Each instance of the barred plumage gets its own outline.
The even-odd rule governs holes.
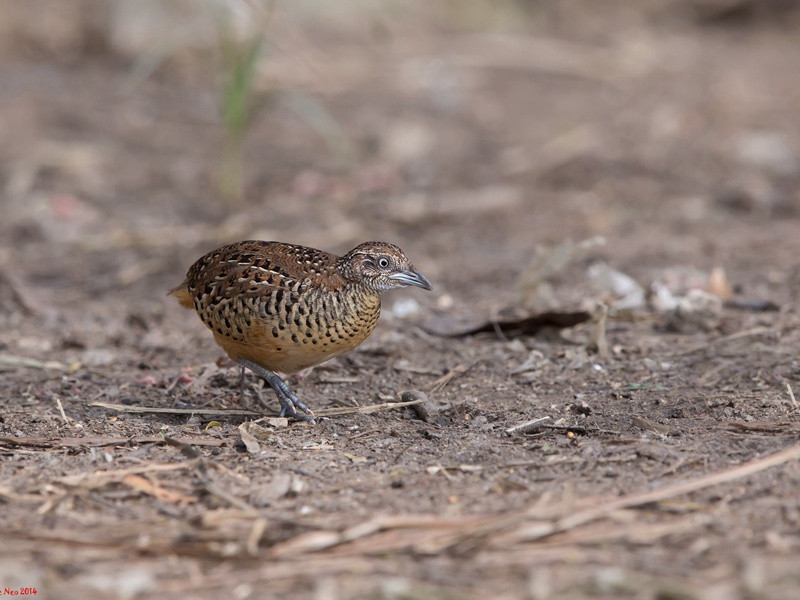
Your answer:
[[[365,242],[341,257],[317,249],[278,242],[244,241],[221,247],[203,256],[191,266],[183,283],[171,291],[183,306],[194,309],[213,334],[217,342],[233,360],[264,377],[276,391],[282,406],[281,413],[303,418],[295,408],[313,415],[288,389],[275,372],[292,373],[320,363],[356,347],[366,339],[375,327],[380,313],[380,294],[385,290],[410,285],[431,289],[430,283],[415,269],[397,246],[380,242]]]

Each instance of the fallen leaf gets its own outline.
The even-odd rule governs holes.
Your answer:
[[[276,473],[268,483],[257,487],[252,490],[249,497],[249,501],[253,506],[260,507],[269,506],[275,501],[285,496],[291,492],[293,476],[288,473]]]
[[[249,453],[254,454],[258,453],[261,450],[259,442],[251,432],[250,427],[253,423],[248,421],[243,423],[238,427],[241,439],[246,448]]]

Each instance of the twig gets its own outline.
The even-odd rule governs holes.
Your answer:
[[[663,501],[678,496],[740,479],[793,460],[800,458],[800,444],[788,449],[748,463],[686,482],[682,482],[656,490],[631,495],[572,512],[572,508],[559,504],[554,507],[555,513],[550,518],[541,516],[548,508],[537,504],[512,514],[471,516],[458,519],[437,519],[432,515],[413,518],[401,516],[384,519],[375,519],[350,531],[358,531],[358,536],[347,531],[317,531],[292,538],[273,547],[270,554],[276,556],[302,554],[336,549],[337,554],[367,553],[395,551],[401,548],[424,546],[428,552],[439,552],[460,544],[474,544],[475,540],[490,537],[493,545],[500,543],[504,547],[515,544],[537,541],[584,526],[621,510]],[[392,536],[390,530],[399,528],[418,529],[413,536]],[[458,531],[440,536],[432,527]],[[352,545],[353,540],[374,535],[375,539]],[[423,519],[430,519],[422,527]]]
[[[711,522],[711,516],[704,514],[642,525],[624,522],[618,525],[594,522],[610,517],[619,511],[648,505],[744,478],[800,458],[800,443],[779,452],[689,481],[681,482],[658,489],[604,501],[574,511],[573,507],[562,503],[543,505],[539,502],[512,513],[464,516],[444,518],[440,515],[395,515],[380,517],[333,529],[308,531],[276,543],[268,550],[261,551],[259,543],[265,532],[265,524],[257,522],[264,516],[244,515],[244,520],[253,519],[247,532],[245,550],[248,554],[275,559],[275,574],[287,575],[287,570],[301,565],[300,573],[307,573],[311,564],[321,564],[334,557],[386,556],[408,551],[428,554],[484,548],[515,550],[513,546],[525,544],[526,558],[535,550],[558,551],[559,547],[601,543],[617,539],[652,542],[676,531],[688,531]],[[85,533],[70,538],[53,532],[43,534],[25,529],[0,531],[3,538],[41,543],[64,544],[79,547],[139,549],[139,539],[132,530],[123,529],[94,537]],[[151,555],[218,557],[221,551],[214,544],[185,542],[181,537],[158,536],[143,549]],[[120,480],[128,474],[164,471],[194,466],[202,470],[202,464],[190,461],[178,465],[163,464],[96,473],[87,477],[65,477],[55,480],[68,485],[99,485],[107,481]],[[238,530],[213,539],[226,540],[240,534]],[[297,526],[297,520],[285,522]]]
[[[583,545],[597,545],[619,540],[634,541],[638,544],[648,543],[652,544],[661,538],[672,535],[677,535],[684,531],[697,530],[703,526],[713,522],[713,516],[706,514],[690,514],[682,518],[643,524],[635,522],[631,523],[613,524],[607,522],[598,523],[596,527],[589,527],[560,534],[556,537],[540,543],[540,547],[548,548]],[[492,549],[506,548],[514,534],[513,530],[510,536],[499,536],[492,538],[491,545]]]
[[[770,434],[786,434],[800,431],[800,423],[761,421],[751,421],[749,422],[729,422],[723,423],[725,430],[729,430]]]
[[[234,496],[221,488],[221,487],[205,478],[203,485],[203,489],[208,493],[228,503],[251,516],[257,515],[258,511],[252,506],[246,502]]]
[[[143,465],[124,469],[105,471],[97,471],[93,473],[85,473],[74,475],[69,475],[56,478],[56,481],[68,486],[81,486],[96,487],[112,481],[122,481],[126,476],[134,474],[139,475],[145,473],[161,472],[188,469],[194,467],[197,461],[187,461],[180,463],[160,463]]]
[[[421,399],[404,402],[388,402],[380,404],[369,405],[360,407],[345,408],[325,409],[315,411],[316,416],[337,416],[351,414],[369,414],[381,411],[390,410],[414,405],[424,401]]]
[[[548,429],[560,431],[571,432],[581,434],[597,433],[620,436],[621,432],[613,430],[608,430],[589,426],[571,425],[555,425],[543,424],[539,426],[544,429]]]
[[[666,436],[676,436],[680,435],[680,431],[640,416],[634,416],[632,420],[634,425],[643,429],[651,431]]]
[[[166,489],[142,476],[137,474],[129,474],[122,479],[122,483],[136,490],[160,500],[174,504],[187,504],[197,502],[197,496],[188,496]]]
[[[790,383],[787,382],[786,385],[789,396],[795,408],[796,409],[800,409],[800,406],[797,401],[794,394]]]
[[[683,356],[739,339],[769,333],[775,333],[774,329],[766,327],[757,327],[752,329],[737,332],[733,334],[694,346],[687,349],[676,352],[671,356]]]
[[[30,436],[21,437],[5,436],[0,435],[0,445],[41,448],[64,447],[78,447],[82,446],[97,447],[119,445],[162,443],[166,440],[163,436],[144,436],[135,438],[113,437],[77,437],[49,438]],[[223,440],[207,437],[184,437],[178,438],[182,443],[206,446],[221,446],[225,444]]]
[[[302,554],[324,550],[347,543],[374,536],[383,532],[399,530],[419,531],[429,533],[445,532],[483,525],[494,521],[495,517],[486,515],[468,516],[456,519],[443,518],[438,515],[426,515],[380,515],[340,531],[328,530],[321,530],[303,533],[274,545],[267,554],[272,558],[294,557]],[[404,546],[408,545],[409,539],[402,540]]]
[[[5,354],[0,354],[0,364],[11,366],[20,366],[32,368],[36,368],[46,370],[67,370],[67,365],[58,361],[41,361],[32,358],[21,356]]]
[[[101,402],[94,402],[89,405],[122,412],[191,415],[230,415],[264,417],[262,413],[244,409],[188,409],[153,407],[131,406]],[[376,412],[409,406],[423,402],[419,399],[414,401],[404,402],[390,402],[360,407],[325,409],[315,411],[316,416],[337,416],[351,414],[370,414]]]
[[[511,435],[516,433],[523,434],[540,429],[540,423],[551,418],[550,416],[544,416],[546,417],[537,418],[506,429],[504,433]]]
[[[429,391],[436,392],[442,389],[453,379],[457,376],[465,373],[469,370],[470,366],[461,364],[448,371],[447,373],[438,379],[430,386]]]
[[[531,541],[577,527],[608,515],[618,510],[650,504],[743,478],[790,461],[800,458],[800,443],[787,449],[735,467],[707,475],[691,481],[680,482],[651,491],[624,497],[562,517],[553,522],[535,523],[530,527],[520,529],[516,541]]]
[[[509,342],[510,340],[508,336],[506,336],[502,329],[498,320],[498,316],[499,310],[495,308],[491,312],[490,316],[489,321],[496,335],[504,342]]]
[[[190,409],[136,406],[99,402],[93,402],[88,406],[103,408],[120,412],[135,413],[171,414],[186,415],[201,415],[205,416],[224,415],[249,416],[261,417],[263,414],[255,411],[244,409],[220,409],[206,408]]]
[[[164,435],[164,442],[168,445],[178,448],[184,456],[190,459],[198,459],[202,458],[202,455],[190,445],[182,441],[170,436]]]
[[[685,457],[680,457],[671,464],[668,468],[657,475],[656,479],[661,479],[667,476],[677,472],[677,470],[687,464],[690,464],[690,461]]]
[[[256,556],[258,553],[259,544],[263,536],[267,529],[269,522],[263,518],[256,518],[253,522],[246,544],[246,548],[249,555]]]
[[[386,427],[382,424],[378,427],[364,430],[356,433],[349,437],[349,440],[352,441],[372,434],[378,432],[384,432]]]
[[[61,400],[56,395],[55,399],[58,409],[62,418],[65,423],[69,423],[69,421],[65,413]]]
[[[343,384],[356,383],[360,381],[359,377],[345,376],[332,376],[330,377],[321,377],[317,379],[317,384]]]

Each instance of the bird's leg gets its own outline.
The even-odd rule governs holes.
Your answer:
[[[298,399],[285,382],[276,374],[247,359],[238,359],[238,364],[249,369],[266,380],[276,394],[280,402],[281,406],[280,417],[289,416],[299,420],[303,420],[314,423],[314,413]]]
[[[240,404],[244,407],[245,402],[246,372],[245,366],[240,365]],[[261,395],[260,388],[257,386],[253,385],[249,387],[257,397],[260,403],[263,405],[264,401]]]

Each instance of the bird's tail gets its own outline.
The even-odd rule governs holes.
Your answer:
[[[186,308],[193,308],[194,304],[192,295],[188,289],[187,281],[185,280],[181,284],[168,292],[168,295],[172,295],[176,297],[180,305]]]

